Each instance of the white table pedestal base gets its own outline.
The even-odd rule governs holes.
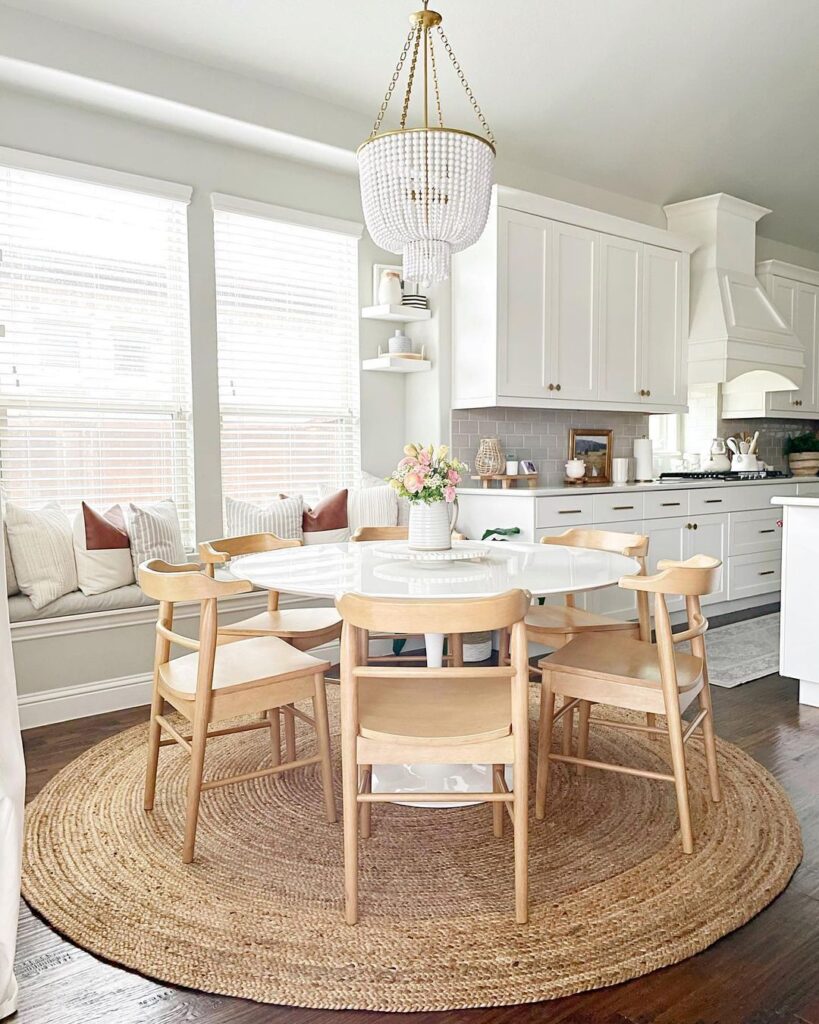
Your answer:
[[[819,707],[819,682],[817,682],[801,679],[799,686],[799,703],[814,707]]]
[[[468,764],[448,764],[396,765],[373,765],[372,782],[373,792],[405,792],[409,795],[427,792],[453,792],[452,803],[429,803],[402,801],[403,805],[438,809],[467,806],[472,806],[477,802],[457,798],[462,794],[492,791],[492,765]],[[425,634],[425,641],[428,667],[440,668],[443,664],[444,634]],[[511,785],[511,765],[506,768],[507,783]]]

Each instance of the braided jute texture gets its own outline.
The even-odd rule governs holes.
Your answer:
[[[342,921],[342,829],[325,823],[317,768],[203,793],[195,864],[181,864],[187,757],[178,747],[162,748],[155,811],[142,811],[147,727],[135,727],[88,750],[50,782],[28,808],[24,876],[24,897],[59,931],[86,950],[164,982],[263,1002],[308,1007],[404,1011],[437,1010],[533,1002],[621,982],[691,956],[754,916],[782,891],[802,857],[799,825],[786,795],[769,773],[731,743],[718,745],[724,801],[710,804],[701,745],[696,739],[687,744],[696,848],[688,858],[680,850],[673,785],[593,770],[582,780],[561,764],[553,767],[547,821],[530,820],[530,924],[514,924],[511,829],[507,820],[504,839],[493,838],[489,805],[443,810],[374,805],[372,838],[360,843],[361,923],[351,928]],[[256,769],[270,756],[266,729],[210,741],[206,763],[206,779]],[[593,726],[589,754],[668,772],[664,742]],[[337,689],[328,688],[337,755]],[[299,730],[299,755],[313,748],[310,734]],[[533,689],[532,740],[537,706]]]

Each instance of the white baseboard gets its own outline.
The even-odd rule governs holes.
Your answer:
[[[90,682],[73,686],[45,690],[17,696],[21,728],[24,730],[149,704],[151,700],[152,678],[151,672]],[[339,643],[333,643],[309,652],[336,665],[339,660]],[[371,654],[376,655],[392,653],[391,641],[376,641],[371,644]],[[419,642],[410,642],[405,649],[416,650]]]
[[[152,682],[151,672],[98,681],[73,686],[41,691],[17,696],[22,730],[139,706],[150,703]]]

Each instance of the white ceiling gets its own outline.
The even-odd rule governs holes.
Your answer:
[[[500,153],[550,172],[658,204],[725,190],[774,209],[761,226],[765,235],[819,251],[819,1],[805,0],[431,0],[444,14],[444,27],[495,132]],[[271,82],[374,116],[409,27],[405,16],[419,4],[409,0],[73,0],[12,0],[11,6]],[[471,128],[469,107],[451,88],[445,94],[447,122]],[[442,79],[451,80],[451,69],[441,68]]]

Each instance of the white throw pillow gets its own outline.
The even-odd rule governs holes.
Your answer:
[[[259,533],[272,533],[283,539],[303,540],[302,520],[304,508],[304,503],[301,495],[278,498],[265,507],[227,497],[225,501],[227,535],[232,537],[249,535]]]
[[[9,502],[6,507],[6,522],[12,559],[20,590],[29,597],[35,609],[39,609],[68,593],[77,590],[78,585],[70,521],[57,502],[52,502],[39,509],[26,509]]]
[[[395,491],[389,484],[348,490],[348,522],[351,533],[363,526],[398,526],[398,499]]]
[[[3,526],[5,566],[7,590],[7,596],[12,596],[19,593],[20,589],[18,584],[9,546],[8,533],[5,522]]]
[[[142,562],[153,559],[159,559],[172,564],[181,564],[187,561],[181,536],[181,531],[176,506],[171,498],[149,505],[130,504],[128,530],[131,541],[131,552],[134,574],[138,579],[138,567]]]
[[[74,519],[73,538],[79,588],[87,596],[99,594],[133,584],[135,579],[131,550],[123,513],[120,505],[114,505],[103,514],[92,509],[83,501],[82,506]]]

